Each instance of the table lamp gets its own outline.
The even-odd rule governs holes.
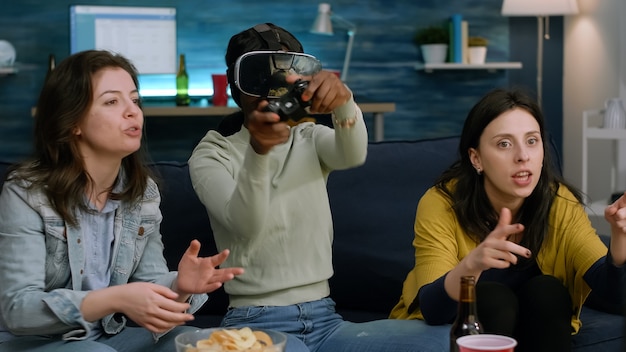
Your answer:
[[[537,37],[538,41],[537,56],[537,100],[541,106],[542,92],[543,49],[543,39],[549,39],[549,16],[554,15],[569,15],[578,13],[578,8],[576,0],[504,0],[501,12],[503,16],[537,16],[538,32]]]
[[[326,3],[320,3],[318,7],[318,14],[310,30],[311,33],[327,35],[334,35],[332,21],[336,22],[340,26],[347,29],[348,40],[344,62],[340,77],[342,81],[346,81],[350,61],[353,44],[354,36],[356,33],[356,25],[345,19],[331,12],[330,4]]]

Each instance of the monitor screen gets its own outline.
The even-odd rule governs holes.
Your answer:
[[[82,5],[71,5],[70,10],[70,48],[71,54],[81,51],[90,49],[107,50],[121,54],[132,61],[140,74],[154,74],[175,73],[177,69],[176,24],[176,8],[163,7],[100,6]]]

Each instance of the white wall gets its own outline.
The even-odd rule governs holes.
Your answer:
[[[563,128],[563,150],[564,174],[568,180],[579,187],[582,183],[582,171],[581,158],[582,114],[584,110],[602,108],[606,99],[619,96],[626,101],[626,64],[625,45],[621,45],[621,38],[626,38],[626,25],[620,23],[620,18],[626,18],[626,6],[622,0],[579,0],[580,15],[568,16],[565,20]],[[590,141],[589,156],[590,166],[588,195],[594,200],[608,199],[611,191],[607,188],[610,182],[610,162],[613,158],[611,144],[605,141]],[[608,228],[600,215],[591,219],[599,232],[607,233]],[[625,171],[619,177],[618,187],[624,187],[626,183]]]

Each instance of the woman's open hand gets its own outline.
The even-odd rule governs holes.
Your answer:
[[[211,292],[221,287],[223,283],[232,279],[237,275],[244,273],[243,268],[228,268],[218,269],[217,267],[225,261],[229,254],[229,250],[225,250],[213,256],[207,257],[198,257],[201,244],[198,240],[193,240],[180,261],[178,267],[178,277],[176,283],[175,290],[182,295],[205,293]]]
[[[620,266],[626,263],[626,191],[623,195],[610,205],[605,208],[604,214],[605,218],[610,225],[611,231],[611,242],[610,247],[613,264]]]

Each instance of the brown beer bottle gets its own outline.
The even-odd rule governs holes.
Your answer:
[[[188,93],[189,83],[189,78],[187,73],[184,54],[180,54],[179,61],[179,68],[176,77],[176,106],[188,106],[190,103],[190,97]]]
[[[450,332],[450,352],[458,352],[459,349],[456,343],[456,339],[462,336],[469,335],[480,334],[484,332],[478,318],[476,304],[475,279],[473,276],[465,276],[461,278],[460,293],[457,316],[455,321],[452,326]]]

